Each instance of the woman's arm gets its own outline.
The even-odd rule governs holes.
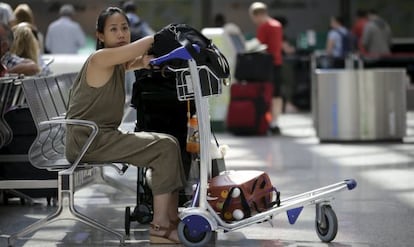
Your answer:
[[[38,74],[40,71],[40,67],[33,61],[29,59],[24,59],[22,62],[16,65],[9,69],[8,70],[9,73],[13,73],[22,74],[30,76]]]
[[[123,64],[127,64],[130,68],[133,63],[135,67],[139,63],[134,63],[135,59],[137,59],[142,67],[147,65],[142,63],[150,59],[138,59],[147,53],[153,42],[153,36],[148,36],[141,39],[126,45],[118,47],[101,49],[92,54],[87,68],[87,73],[86,77],[88,85],[95,87],[100,87],[104,85],[108,80],[112,74],[115,65]]]
[[[144,55],[139,57],[138,57],[131,61],[129,61],[125,64],[125,68],[127,71],[140,69],[144,68],[149,67],[150,60],[154,58],[154,56]]]

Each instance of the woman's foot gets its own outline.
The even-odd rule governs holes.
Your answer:
[[[153,223],[150,224],[151,228],[150,229],[150,243],[153,244],[178,244],[180,243],[177,232],[177,227],[178,226],[171,222],[170,223],[168,227],[164,226],[161,226],[157,224]]]

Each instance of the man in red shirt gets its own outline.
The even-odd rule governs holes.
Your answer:
[[[367,11],[360,9],[357,12],[357,17],[352,28],[352,33],[356,39],[358,50],[362,53],[364,53],[364,49],[361,43],[361,40],[364,29],[365,26],[368,21],[368,16]]]
[[[278,117],[281,113],[283,108],[283,100],[281,96],[281,92],[282,78],[281,74],[282,58],[283,30],[280,22],[270,17],[268,13],[266,4],[260,2],[256,2],[250,5],[249,11],[250,17],[257,27],[256,34],[258,40],[267,46],[267,52],[273,56],[274,74],[273,78],[274,86],[272,102],[272,121],[270,127],[272,134],[280,134],[280,130],[278,126]]]

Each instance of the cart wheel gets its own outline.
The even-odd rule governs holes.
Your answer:
[[[316,219],[315,224],[318,237],[324,242],[331,242],[336,236],[338,229],[338,221],[336,215],[334,211],[329,205],[325,205],[321,210],[323,214],[322,217],[324,217],[325,221],[324,223],[320,222]]]
[[[177,229],[178,236],[181,242],[184,246],[193,247],[201,247],[206,245],[209,243],[212,236],[213,235],[211,231],[209,231],[201,233],[197,236],[191,236],[190,234],[190,230],[184,222],[180,222]]]
[[[125,232],[128,237],[130,233],[130,219],[131,215],[130,211],[130,207],[126,207],[125,210]]]

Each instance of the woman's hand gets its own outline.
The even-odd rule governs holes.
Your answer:
[[[128,61],[125,65],[125,69],[128,70],[133,70],[147,68],[151,67],[149,65],[149,64],[152,58],[153,60],[154,56],[150,55],[143,55],[138,57],[137,56],[134,60]]]

